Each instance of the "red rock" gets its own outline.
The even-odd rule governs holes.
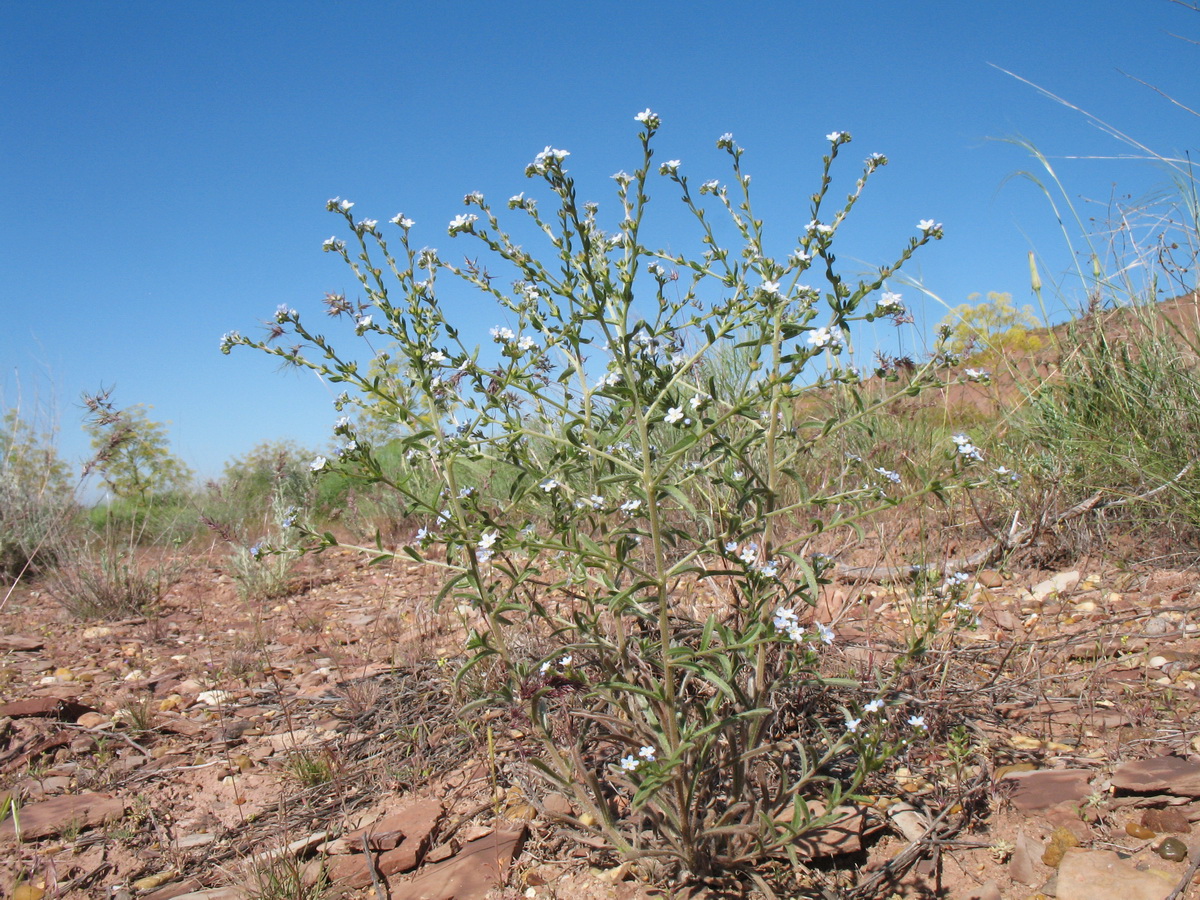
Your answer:
[[[122,800],[109,794],[99,793],[87,793],[59,797],[22,806],[19,811],[21,835],[24,840],[35,840],[60,834],[69,827],[87,828],[119,820],[126,813]],[[15,835],[11,818],[0,824],[0,839]]]
[[[1186,814],[1178,808],[1170,807],[1161,809],[1149,809],[1144,812],[1141,822],[1142,825],[1158,833],[1168,833],[1187,834],[1193,830]]]
[[[1008,773],[1001,781],[1015,784],[1010,799],[1017,809],[1029,811],[1047,809],[1062,803],[1082,800],[1091,794],[1089,783],[1094,773],[1087,770],[1040,770]]]
[[[1166,756],[1153,759],[1135,761],[1119,766],[1112,776],[1111,784],[1115,789],[1143,793],[1168,793],[1179,796],[1200,797],[1200,763],[1172,756]]]
[[[1085,850],[1071,849],[1066,852],[1058,871],[1056,893],[1058,900],[1163,900],[1172,893],[1178,876],[1159,868],[1139,869],[1133,861],[1121,859],[1115,852],[1103,850]]]
[[[23,652],[30,652],[42,649],[44,645],[43,641],[18,635],[0,635],[0,650]]]
[[[881,823],[869,821],[867,808],[846,806],[835,808],[834,813],[842,812],[842,816],[831,824],[804,833],[794,842],[799,858],[810,859],[860,852],[863,846],[862,837],[871,830],[877,830]]]
[[[419,801],[387,815],[370,826],[346,835],[345,840],[351,851],[349,855],[331,857],[326,870],[330,879],[354,888],[366,887],[372,883],[369,866],[361,851],[364,834],[372,851],[383,851],[375,860],[376,869],[385,877],[414,869],[423,861],[431,845],[433,835],[444,813],[444,808],[440,800],[432,799]]]
[[[426,867],[414,880],[406,882],[394,881],[390,882],[392,896],[413,900],[483,900],[489,891],[504,882],[509,867],[526,833],[526,826],[511,831],[497,831],[486,837],[464,844],[458,855],[447,861]]]
[[[20,718],[25,717],[37,717],[54,718],[62,721],[75,722],[85,713],[96,712],[92,708],[74,701],[52,697],[40,697],[16,701],[0,705],[0,717]]]

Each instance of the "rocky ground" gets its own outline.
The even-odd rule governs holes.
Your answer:
[[[431,609],[436,586],[430,574],[403,560],[372,568],[352,555],[335,552],[307,559],[293,595],[274,601],[241,602],[218,557],[197,556],[154,617],[98,622],[73,621],[36,583],[19,586],[0,615],[0,803],[19,810],[0,825],[0,890],[21,900],[50,896],[298,898],[313,890],[376,898],[636,898],[671,894],[650,869],[620,864],[556,824],[555,813],[571,812],[568,798],[538,789],[520,767],[526,737],[499,709],[462,723],[450,691],[450,675],[464,639],[459,626]],[[980,625],[933,649],[913,696],[928,718],[933,739],[915,746],[839,826],[807,838],[804,870],[789,875],[790,894],[819,897],[1059,898],[1065,900],[1200,898],[1193,880],[1200,842],[1200,591],[1195,573],[1141,565],[1121,568],[1085,560],[1050,571],[981,572],[973,595]],[[837,640],[827,654],[830,671],[864,666],[903,629],[911,599],[904,589],[863,583],[830,585],[817,613],[836,622]],[[707,890],[710,896],[754,895],[757,889],[726,885]]]

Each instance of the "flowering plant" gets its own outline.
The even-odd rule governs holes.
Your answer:
[[[408,543],[396,550],[446,571],[440,602],[454,604],[472,627],[461,679],[478,689],[477,705],[505,706],[541,743],[528,763],[574,799],[573,825],[602,837],[623,855],[668,858],[694,876],[792,855],[797,836],[836,817],[835,807],[896,749],[879,738],[889,705],[882,697],[818,714],[831,682],[818,674],[819,656],[838,640],[833,622],[815,622],[811,612],[830,563],[809,550],[821,530],[847,527],[941,485],[905,482],[903,475],[858,459],[862,483],[834,490],[807,482],[801,473],[814,448],[896,398],[864,387],[850,341],[855,322],[902,316],[901,296],[884,290],[887,280],[919,247],[942,236],[941,224],[924,219],[891,262],[866,279],[848,281],[838,273],[832,248],[839,229],[886,157],[871,155],[845,202],[830,209],[831,167],[852,136],[832,132],[808,223],[782,259],[771,254],[753,210],[740,147],[726,134],[716,142],[732,159],[733,182],[705,181],[695,193],[679,159],[651,166],[659,116],[639,113],[641,160],[634,172],[614,175],[620,217],[605,231],[597,204],[580,202],[564,150],[546,147],[525,170],[555,197],[553,216],[522,192],[506,203],[551,250],[545,261],[518,245],[492,205],[478,192],[463,198],[470,211],[449,221],[448,236],[469,241],[512,278],[506,285],[472,254],[462,265],[410,241],[415,222],[397,214],[398,253],[372,220],[354,221],[348,200],[329,201],[355,237],[356,248],[334,237],[323,245],[353,268],[365,298],[326,297],[327,310],[384,348],[366,368],[341,355],[294,310],[281,306],[267,341],[227,334],[222,347],[252,346],[351,386],[338,408],[386,412],[409,466],[384,467],[348,416],[336,425],[345,446],[336,459],[314,459],[317,474],[335,469],[392,487],[424,521]],[[695,259],[643,244],[648,182],[658,176],[674,184],[699,226],[702,251]],[[471,346],[443,312],[444,279],[473,287],[492,300],[501,318],[486,349]],[[713,207],[727,217],[741,248],[724,248],[708,216]],[[932,361],[896,391],[909,394],[937,381]],[[840,398],[832,419],[814,414],[826,396]],[[271,340],[288,331],[301,340],[289,349]]]

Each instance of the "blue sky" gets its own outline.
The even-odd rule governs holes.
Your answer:
[[[1099,201],[1151,191],[1167,182],[1160,167],[1116,157],[1131,152],[1084,119],[993,67],[1004,67],[1072,101],[1166,155],[1194,149],[1198,122],[1124,74],[1134,75],[1196,104],[1198,48],[1170,34],[1200,37],[1200,16],[1169,0],[1091,0],[1087,3],[934,2],[459,2],[4,2],[0,167],[8,200],[0,214],[0,402],[48,409],[59,423],[61,452],[73,461],[85,456],[80,393],[114,386],[117,404],[150,404],[153,418],[169,422],[174,451],[205,477],[263,440],[289,438],[319,449],[331,436],[333,390],[309,374],[279,371],[270,358],[246,350],[222,357],[218,340],[229,329],[253,335],[281,302],[315,319],[326,291],[355,291],[351,275],[320,243],[344,228],[323,206],[335,194],[356,201],[355,213],[385,221],[400,210],[416,221],[413,240],[449,255],[475,251],[445,235],[467,191],[479,190],[498,202],[533,185],[523,168],[546,144],[567,149],[582,194],[613,214],[612,172],[638,164],[635,113],[649,106],[663,118],[657,158],[677,158],[696,181],[729,175],[714,139],[728,130],[745,149],[760,216],[782,243],[803,227],[829,130],[852,132],[842,176],[852,182],[859,158],[880,151],[892,160],[868,188],[840,256],[849,266],[887,263],[923,217],[945,222],[947,238],[923,251],[910,273],[952,305],[974,292],[1009,291],[1019,303],[1031,302],[1026,252],[1038,249],[1049,281],[1066,273],[1070,261],[1047,203],[1030,183],[1008,176],[1033,164],[1024,150],[995,138],[1023,135],[1053,159],[1073,196]],[[687,253],[699,247],[665,178],[652,194],[673,249]],[[448,302],[482,341],[498,317],[465,294]],[[926,331],[946,310],[911,289],[901,288]]]

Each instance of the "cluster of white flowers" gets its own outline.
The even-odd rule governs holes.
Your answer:
[[[290,308],[285,304],[280,304],[276,310],[275,322],[282,323],[298,316],[297,312],[294,308]]]
[[[956,446],[956,452],[967,461],[982,461],[983,457],[981,452],[972,442],[968,435],[961,433],[957,433],[952,436],[952,440]]]
[[[853,139],[848,132],[838,131],[834,131],[826,135],[826,139],[830,142],[834,144],[848,143]]]
[[[734,150],[735,146],[732,133],[726,132],[721,135],[717,140],[716,148],[721,149]]]
[[[808,344],[819,350],[826,349],[836,353],[843,347],[843,335],[841,329],[835,326],[817,328],[809,332],[807,339]]]
[[[892,483],[897,484],[901,483],[901,477],[898,473],[882,467],[876,467],[875,471]]]
[[[323,251],[328,252],[336,252],[344,250],[346,245],[345,245],[344,241],[339,240],[336,236],[332,236],[323,242],[322,247]]]
[[[448,231],[451,236],[455,236],[461,232],[465,232],[469,233],[473,232],[474,224],[479,218],[474,214],[460,214],[450,221]]]
[[[560,165],[565,158],[570,155],[569,151],[553,148],[549,145],[536,155],[533,162],[526,170],[527,175],[534,174],[545,174],[550,164],[555,163]]]
[[[557,665],[560,670],[565,670],[573,664],[573,656],[569,654],[563,656],[557,661]],[[548,673],[552,665],[550,660],[542,663],[539,669],[540,674],[544,675]]]
[[[801,643],[804,638],[805,630],[799,623],[795,611],[786,607],[778,607],[775,612],[773,619],[773,625],[778,632],[785,633],[794,643]]]
[[[374,219],[364,218],[354,225],[356,231],[362,233],[373,233],[378,225],[378,220]]]
[[[676,159],[665,161],[660,167],[660,174],[665,175],[672,175],[677,174],[678,169],[681,164],[681,160]]]
[[[988,370],[971,368],[966,368],[964,374],[969,382],[977,382],[986,383],[991,381],[991,374]]]
[[[936,222],[932,219],[923,219],[918,222],[918,227],[924,234],[940,237],[943,231],[943,227],[942,223]]]
[[[393,224],[397,225],[406,231],[412,228],[415,222],[401,213],[398,213],[389,220]]]
[[[809,235],[814,233],[827,236],[834,232],[834,226],[822,223],[814,219],[805,226],[805,230]]]
[[[638,752],[638,756],[628,755],[623,758],[620,763],[620,768],[627,772],[633,772],[645,764],[653,762],[656,758],[656,751],[651,746],[643,746]]]
[[[347,211],[352,208],[355,204],[351,201],[338,197],[334,197],[327,201],[326,209],[332,211]]]
[[[882,294],[876,302],[875,313],[881,315],[900,316],[906,312],[906,308],[903,304],[901,294],[888,291]]]
[[[661,117],[648,108],[645,110],[635,115],[634,120],[645,125],[650,129],[658,129],[661,125]]]
[[[480,563],[487,563],[494,555],[495,551],[494,547],[499,537],[498,531],[494,530],[483,532],[476,546],[476,557]]]
[[[598,380],[596,385],[596,389],[602,389],[608,387],[613,387],[620,383],[622,379],[621,373],[616,372],[609,372]]]
[[[505,326],[496,326],[491,328],[489,332],[494,341],[505,343],[515,340],[515,334],[512,329]]]
[[[619,509],[629,515],[632,515],[640,509],[642,505],[642,501],[639,499],[631,499],[621,504]]]

